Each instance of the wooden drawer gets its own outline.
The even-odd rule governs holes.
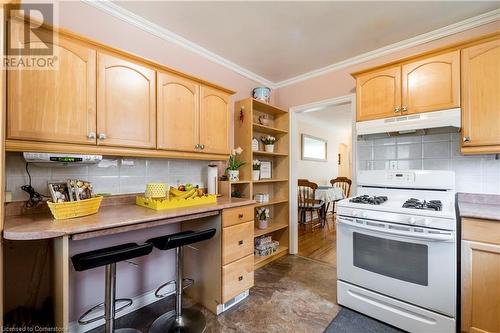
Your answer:
[[[222,301],[224,303],[246,290],[250,288],[254,285],[254,255],[252,254],[228,265],[223,266],[222,271]]]
[[[254,222],[252,221],[224,228],[222,234],[222,264],[225,265],[229,263],[253,253]]]
[[[474,241],[491,243],[495,244],[500,245],[500,221],[488,220],[477,219],[471,218],[462,218],[462,239]]]
[[[227,209],[224,209],[222,213],[222,227],[226,227],[249,221],[253,221],[254,217],[254,205],[245,206]]]

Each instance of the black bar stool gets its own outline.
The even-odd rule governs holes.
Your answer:
[[[149,330],[150,333],[167,333],[172,332],[181,333],[179,332],[199,333],[204,332],[206,327],[206,321],[204,316],[200,311],[193,309],[182,309],[182,302],[183,278],[183,269],[182,265],[183,259],[183,246],[210,239],[215,235],[217,229],[210,229],[201,231],[187,231],[155,238],[146,241],[152,244],[158,249],[163,250],[176,249],[176,303],[175,314],[171,311],[164,314],[155,320]]]
[[[122,261],[133,259],[151,253],[153,248],[152,244],[148,243],[140,245],[133,243],[128,243],[120,245],[86,252],[75,255],[71,258],[76,271],[82,271],[102,266],[106,266],[105,281],[105,296],[104,307],[105,333],[111,333],[115,332],[122,333],[139,333],[141,331],[131,328],[114,329],[115,323],[115,315],[116,311],[115,307],[116,285],[116,263]],[[131,299],[128,304],[131,305]],[[97,306],[102,306],[102,304]],[[102,317],[97,318],[101,319]]]

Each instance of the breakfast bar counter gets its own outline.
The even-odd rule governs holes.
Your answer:
[[[70,235],[72,239],[81,239],[102,236],[117,233],[148,228],[171,223],[178,223],[184,220],[190,220],[219,214],[219,210],[254,204],[254,200],[223,197],[218,198],[217,203],[159,211],[154,210],[135,205],[133,196],[128,196],[119,201],[111,198],[103,200],[102,206],[97,214],[76,218],[56,221],[48,211],[43,211],[39,213],[20,215],[6,216],[3,237],[10,240],[32,240],[53,238]]]

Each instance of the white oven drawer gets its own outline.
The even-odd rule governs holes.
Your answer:
[[[341,281],[337,281],[337,291],[338,303],[342,305],[379,320],[412,333],[450,333],[455,332],[455,319],[432,312],[409,304]]]
[[[339,280],[371,290],[455,318],[456,306],[456,244],[454,231],[448,234],[428,234],[429,239],[425,239],[427,231],[432,232],[432,230],[426,230],[421,234],[413,235],[409,226],[406,231],[403,225],[392,225],[388,223],[375,221],[360,223],[352,222],[357,219],[344,219],[339,215],[337,223],[337,268]]]

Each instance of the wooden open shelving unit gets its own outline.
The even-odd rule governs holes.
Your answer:
[[[256,269],[265,265],[287,254],[289,247],[289,117],[288,111],[279,108],[252,98],[248,98],[235,103],[234,129],[235,147],[241,147],[243,151],[241,159],[247,162],[240,170],[240,182],[231,183],[230,188],[238,190],[244,197],[253,198],[256,193],[269,193],[270,201],[266,203],[257,203],[255,208],[266,207],[270,209],[270,216],[269,227],[264,230],[258,229],[256,219],[254,229],[254,237],[265,235],[272,235],[272,238],[280,243],[278,250],[271,255],[263,257],[255,256],[254,261]],[[252,162],[255,159],[272,162],[272,179],[268,179],[252,181]],[[266,152],[259,138],[265,135],[271,135],[277,138],[273,154]],[[258,117],[266,114],[270,123],[262,126],[258,121]],[[259,141],[259,151],[252,151],[252,140],[255,136]]]

